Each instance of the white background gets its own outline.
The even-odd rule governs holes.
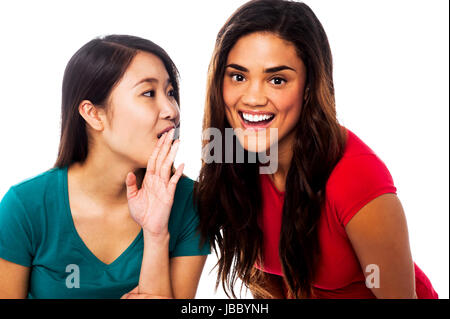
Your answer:
[[[449,298],[449,91],[448,0],[418,1],[373,1],[311,0],[306,2],[315,12],[327,32],[334,58],[334,75],[338,116],[341,123],[350,129],[372,148],[387,165],[392,175],[407,216],[412,254],[415,261],[428,276],[441,298]],[[42,1],[2,1],[0,5],[0,147],[0,198],[10,186],[50,168],[55,161],[59,142],[61,83],[65,65],[78,48],[96,36],[111,34],[129,34],[147,38],[162,46],[174,60],[181,73],[181,143],[176,163],[186,162],[185,174],[196,180],[200,168],[201,132],[207,69],[217,32],[226,20],[243,1],[239,0],[193,1]],[[214,294],[215,270],[208,274],[217,260],[212,254],[208,259],[198,289],[197,298],[221,298],[225,296],[221,288]]]

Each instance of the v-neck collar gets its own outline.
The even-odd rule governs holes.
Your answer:
[[[111,263],[107,264],[100,260],[87,246],[81,237],[76,229],[73,219],[72,213],[70,207],[69,195],[68,190],[68,167],[66,166],[60,170],[60,180],[62,183],[63,188],[60,188],[63,193],[65,215],[67,218],[68,225],[74,238],[74,242],[79,246],[84,255],[98,265],[104,268],[111,268],[118,264],[130,254],[130,252],[143,237],[143,230],[141,229],[139,233],[130,245]]]
[[[268,174],[261,174],[261,177],[266,179],[267,180],[267,184],[269,184],[271,188],[272,188],[276,195],[280,196],[278,197],[283,197],[285,195],[285,191],[280,191],[276,186]]]

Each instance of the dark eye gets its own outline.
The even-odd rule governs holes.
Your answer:
[[[232,74],[231,76],[234,81],[241,82],[245,80],[244,76],[240,74]]]
[[[155,95],[155,91],[153,90],[151,90],[146,92],[142,95],[149,97],[154,97]]]
[[[276,78],[273,78],[270,80],[273,84],[278,85],[280,85],[286,82],[288,82],[284,79],[279,77],[274,77]]]
[[[174,97],[175,96],[175,92],[173,89],[169,91],[168,94],[169,96]]]

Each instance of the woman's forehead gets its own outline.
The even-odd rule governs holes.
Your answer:
[[[130,88],[133,88],[140,84],[145,83],[153,82],[157,84],[160,83],[164,84],[168,81],[169,77],[168,73],[161,59],[155,55],[151,53],[145,52],[138,52],[131,62],[124,74],[121,80],[121,84]]]
[[[298,56],[294,44],[283,39],[273,33],[265,32],[257,32],[241,37],[229,52],[227,64],[235,63],[249,68],[253,66],[266,68],[275,67],[279,65],[292,65],[298,68],[303,64],[301,60]]]

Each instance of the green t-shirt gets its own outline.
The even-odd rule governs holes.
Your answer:
[[[0,202],[0,258],[31,268],[30,274],[28,298],[119,298],[136,287],[138,283],[143,252],[143,235],[142,230],[128,248],[114,261],[109,265],[102,262],[88,249],[77,232],[73,222],[68,199],[67,168],[55,168],[11,187]],[[197,231],[198,217],[193,204],[193,180],[183,176],[178,182],[168,226],[170,234],[169,257],[183,256],[206,255],[210,253],[209,243],[200,247],[200,237]]]

